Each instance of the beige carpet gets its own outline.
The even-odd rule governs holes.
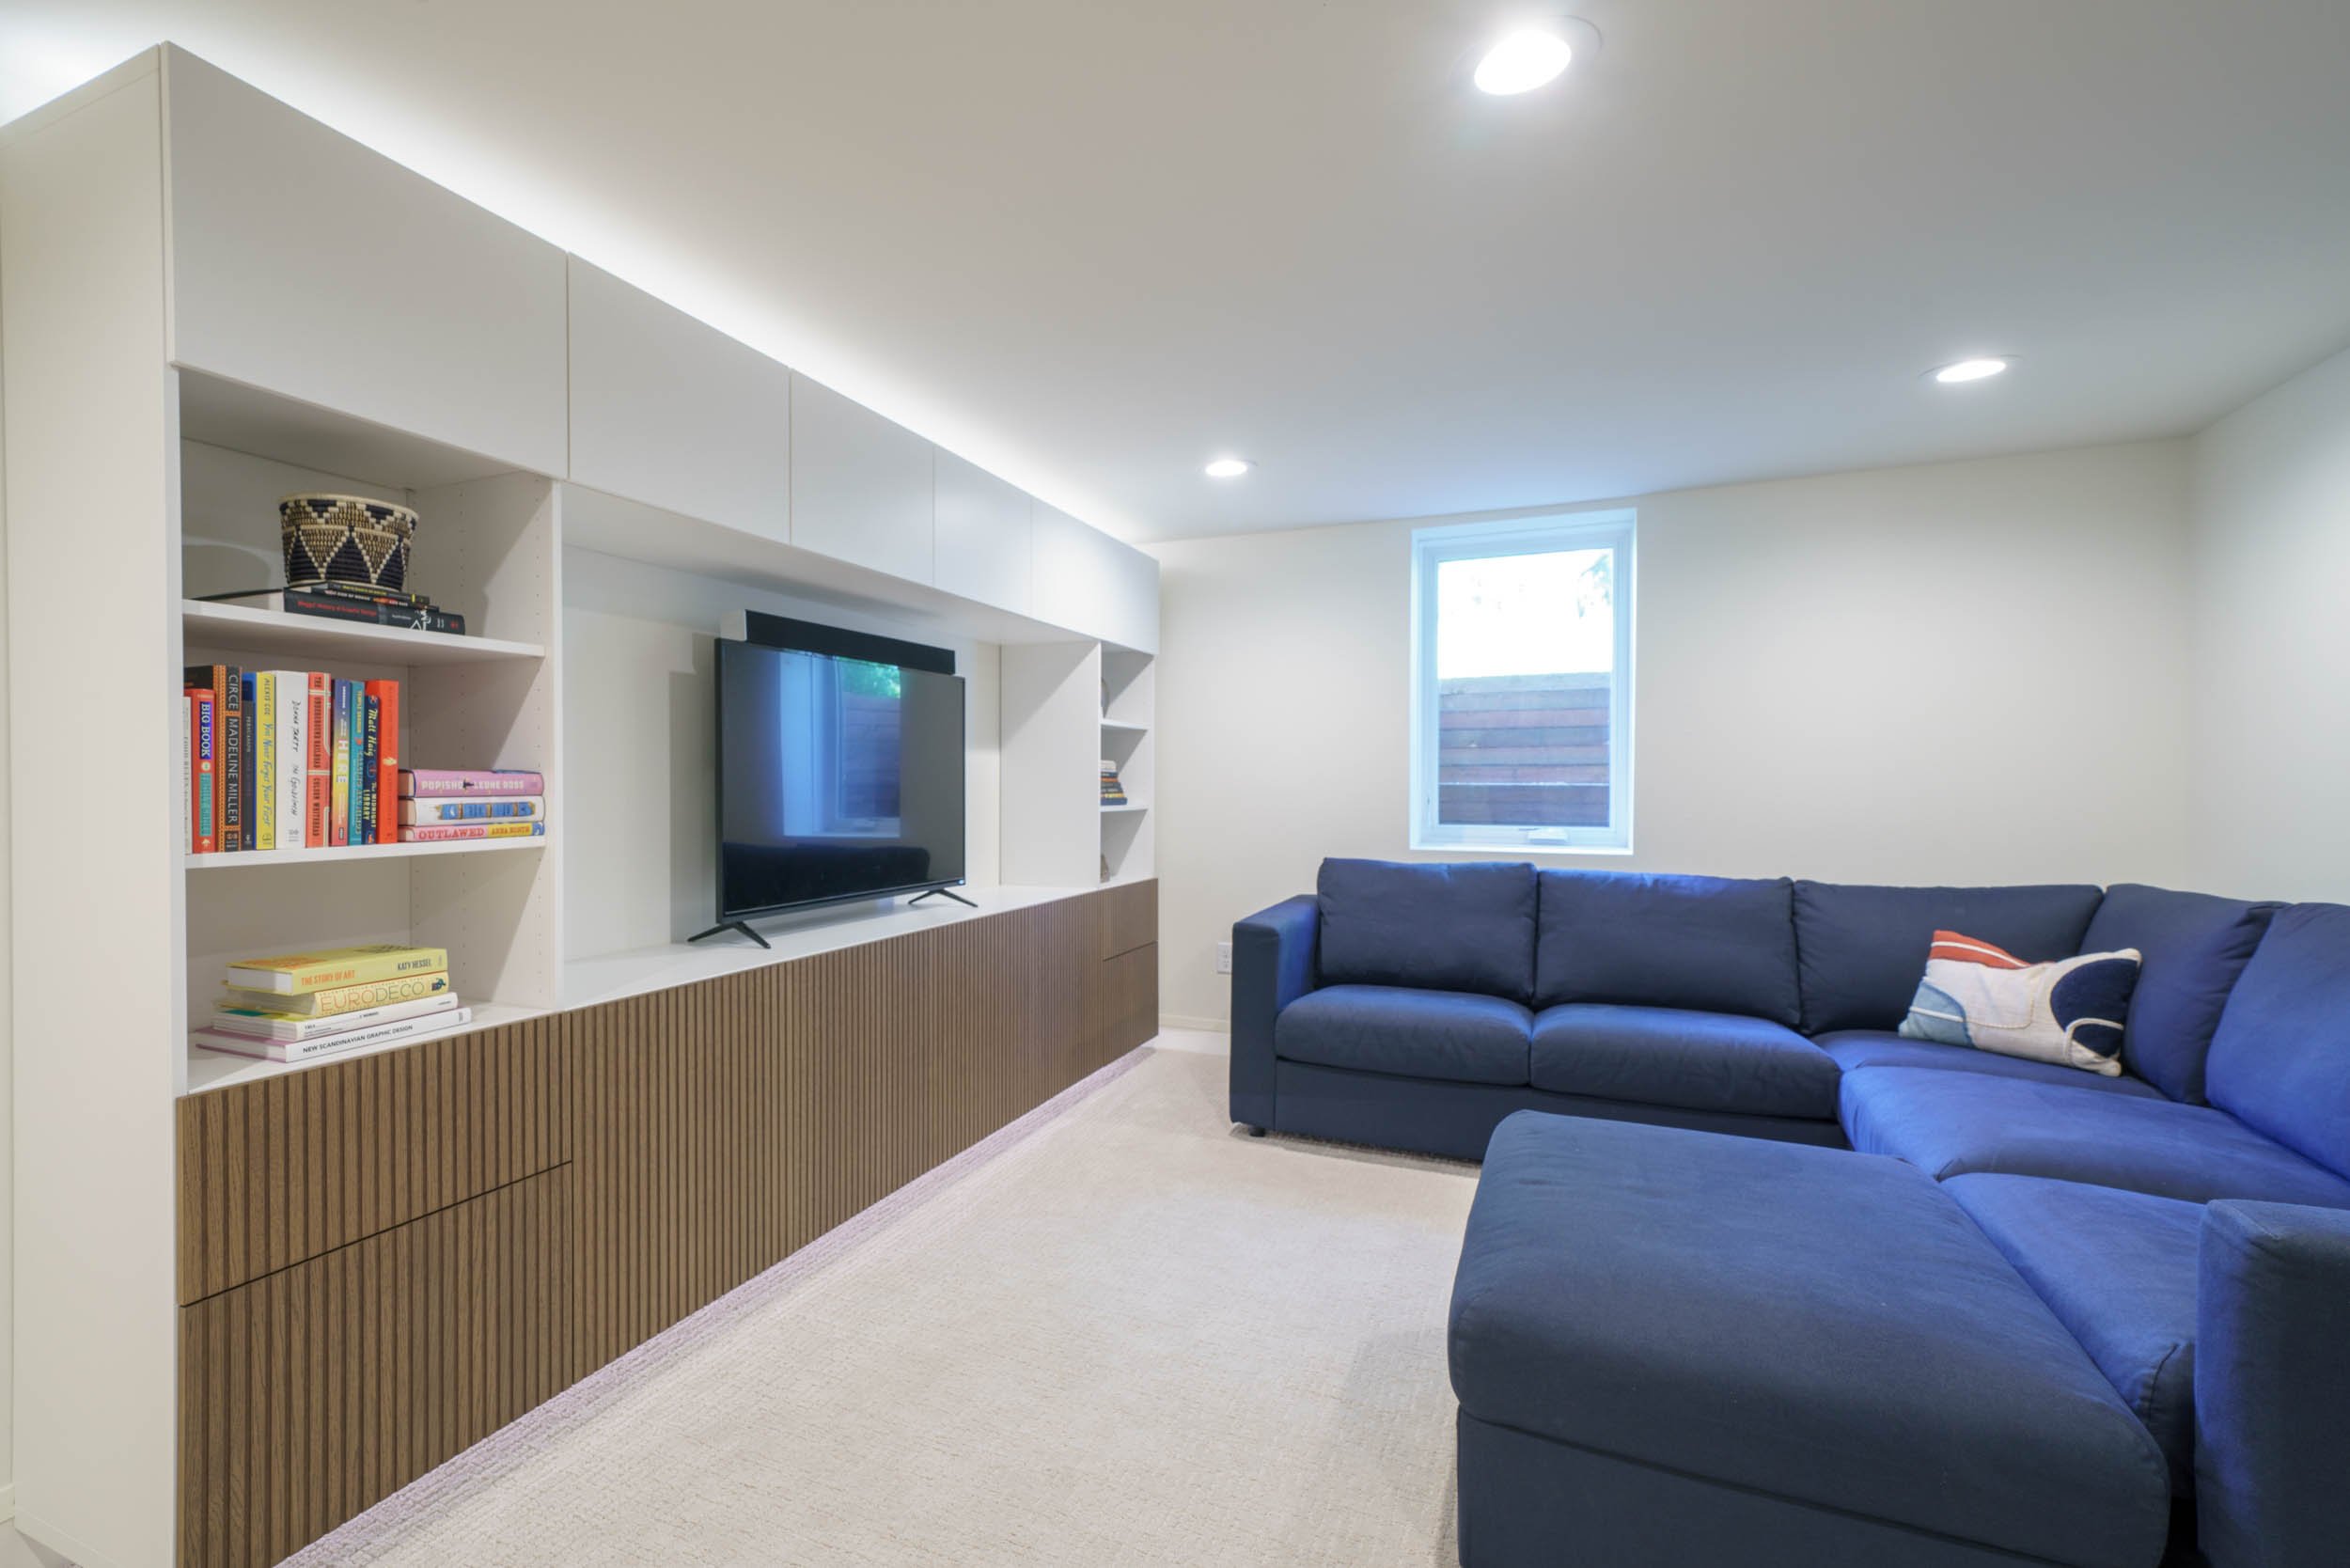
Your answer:
[[[1224,1057],[1168,1036],[565,1394],[290,1560],[391,1568],[509,1565],[711,1564],[1382,1565],[1452,1564],[1451,1417],[1444,1354],[1445,1310],[1474,1168],[1235,1134],[1226,1121]]]

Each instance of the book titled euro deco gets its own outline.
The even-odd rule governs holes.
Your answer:
[[[247,959],[225,966],[223,998],[212,1013],[211,1027],[193,1031],[194,1043],[205,1048],[284,1063],[460,1027],[472,1018],[451,987],[446,949],[378,944]]]

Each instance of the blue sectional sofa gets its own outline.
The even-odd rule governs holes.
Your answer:
[[[1461,1407],[1461,1532],[1470,1568],[1559,1560],[1561,1531],[1606,1562],[1799,1561],[2301,1564],[2350,1561],[2350,909],[2257,903],[2141,886],[1918,888],[1331,860],[1318,888],[1235,926],[1230,1115],[1247,1126],[1487,1161],[1455,1291],[1451,1359]],[[1935,929],[1965,931],[2032,962],[2133,947],[2144,956],[2114,1078],[1897,1035]]]

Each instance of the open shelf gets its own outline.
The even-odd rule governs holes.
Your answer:
[[[282,1062],[212,1050],[192,1044],[188,1047],[187,1090],[192,1093],[263,1079],[384,1051],[400,1049],[450,1035],[473,1032],[520,1022],[548,1011],[493,1002],[470,1005],[472,1014],[464,1024],[430,1028],[399,1039],[337,1052],[324,1053],[297,1061]]]
[[[186,646],[232,649],[324,659],[354,658],[385,665],[420,666],[543,659],[541,644],[344,622],[242,606],[182,601],[182,637]]]
[[[540,849],[550,843],[548,835],[363,845],[183,855],[184,867],[190,871],[293,865],[312,865]]]
[[[1100,808],[1104,815],[1144,812],[1150,808],[1147,802],[1130,802],[1123,804],[1105,804]]]

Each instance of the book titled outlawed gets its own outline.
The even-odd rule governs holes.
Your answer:
[[[280,994],[301,994],[443,971],[447,967],[446,949],[391,944],[370,944],[343,949],[248,959],[226,966],[227,983],[240,988]]]

